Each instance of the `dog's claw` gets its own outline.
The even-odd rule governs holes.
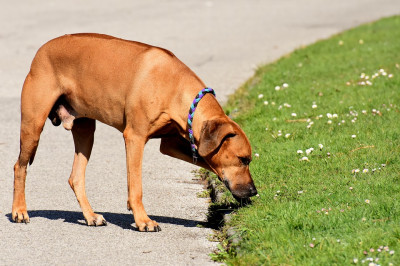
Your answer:
[[[16,223],[23,223],[28,224],[30,221],[29,216],[26,211],[21,213],[19,212],[17,212],[12,215],[12,221],[14,221]]]
[[[160,226],[154,221],[150,220],[145,222],[140,223],[136,223],[136,229],[141,232],[157,232],[161,231],[161,230]]]
[[[95,215],[88,218],[85,217],[86,224],[89,226],[96,226],[94,227],[101,226],[105,226],[108,224],[102,215],[95,214]]]
[[[146,226],[142,228],[138,228],[139,231],[144,232],[160,232],[161,230],[160,226],[156,225],[158,226],[155,226],[151,231],[149,227],[149,226],[146,225]]]

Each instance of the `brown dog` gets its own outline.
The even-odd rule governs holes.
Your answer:
[[[17,222],[29,222],[25,198],[25,183],[28,163],[32,164],[38,144],[47,116],[55,126],[63,123],[64,128],[72,131],[75,147],[75,155],[69,183],[76,196],[88,225],[105,225],[106,221],[101,215],[94,213],[87,199],[85,191],[85,169],[91,153],[94,137],[96,119],[123,132],[126,149],[128,184],[128,209],[132,209],[136,225],[140,231],[160,231],[160,226],[148,217],[142,203],[142,188],[141,171],[143,150],[147,141],[152,138],[161,138],[160,151],[164,154],[193,163],[188,134],[188,124],[187,120],[189,108],[197,93],[205,87],[202,81],[185,65],[169,51],[141,43],[124,40],[105,35],[91,34],[76,34],[63,36],[50,41],[41,47],[33,60],[30,71],[26,78],[21,95],[21,117],[20,150],[19,158],[14,167],[14,194],[12,210],[12,219]],[[257,193],[249,171],[249,164],[251,160],[251,147],[244,133],[237,124],[227,117],[213,95],[207,93],[199,104],[193,118],[193,135],[200,155],[197,164],[216,173],[236,198],[249,198]]]

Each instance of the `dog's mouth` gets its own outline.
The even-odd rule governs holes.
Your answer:
[[[242,185],[243,184],[237,185],[236,185],[235,189],[232,189],[230,181],[225,177],[221,180],[232,194],[235,199],[239,202],[248,201],[250,200],[250,197],[257,195],[257,190],[252,182],[248,184]]]

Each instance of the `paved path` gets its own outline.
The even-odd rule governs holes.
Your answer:
[[[196,225],[205,219],[207,208],[207,200],[195,197],[202,188],[193,179],[191,172],[196,167],[161,155],[158,151],[159,141],[150,141],[145,151],[143,176],[144,180],[144,203],[150,216],[160,223],[163,231],[158,233],[142,233],[132,230],[133,217],[126,209],[126,196],[125,157],[123,139],[118,131],[98,123],[93,153],[87,172],[87,188],[88,196],[95,210],[103,214],[109,223],[107,227],[94,228],[85,226],[79,207],[67,183],[73,157],[73,145],[71,134],[48,123],[45,127],[34,164],[29,170],[27,184],[27,200],[32,222],[28,225],[10,223],[9,219],[12,201],[13,167],[18,154],[19,140],[19,96],[23,81],[35,52],[45,41],[63,34],[77,32],[99,32],[149,43],[170,49],[209,85],[216,89],[218,98],[222,101],[252,74],[258,64],[272,61],[300,46],[307,44],[354,26],[400,12],[400,0],[338,0],[334,1],[310,0],[269,1],[265,0],[165,1],[107,1],[103,0],[77,1],[27,1],[3,1],[0,10],[0,246],[0,265],[22,264],[27,265],[73,264],[94,265],[126,264],[137,265],[202,265],[213,264],[207,255],[216,245],[206,239],[213,232],[206,228],[200,228]]]

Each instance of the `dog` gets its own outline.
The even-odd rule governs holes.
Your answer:
[[[242,129],[226,115],[212,93],[202,94],[195,113],[188,120],[188,111],[197,94],[205,88],[204,83],[183,63],[169,51],[158,47],[101,34],[74,34],[58,37],[48,42],[39,49],[32,62],[30,70],[25,80],[21,95],[21,112],[20,153],[14,168],[14,187],[12,211],[12,220],[18,223],[29,222],[25,197],[25,183],[28,163],[32,165],[44,125],[48,117],[55,126],[62,124],[64,128],[72,132],[75,148],[75,152],[72,171],[68,181],[80,205],[87,225],[92,226],[107,225],[103,216],[93,212],[85,193],[85,171],[93,145],[96,120],[118,129],[123,135],[126,149],[128,194],[127,209],[132,210],[136,226],[139,231],[161,231],[159,224],[148,217],[142,203],[142,161],[144,146],[150,138],[161,138],[160,150],[163,154],[196,164],[213,172],[221,179],[237,199],[247,199],[258,194],[249,170],[252,155],[250,143]]]

